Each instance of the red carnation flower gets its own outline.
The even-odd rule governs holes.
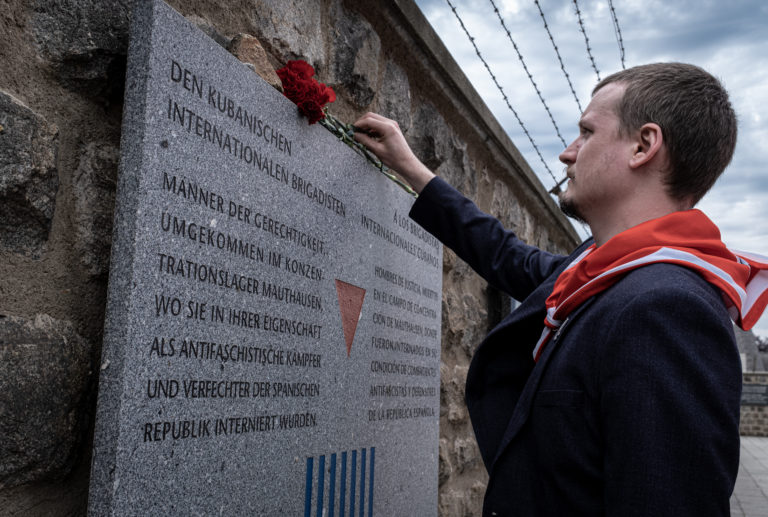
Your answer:
[[[325,105],[336,100],[335,92],[324,84],[317,82],[313,77],[315,72],[312,66],[302,60],[292,60],[287,63],[285,67],[279,69],[275,72],[281,80],[284,95],[298,106],[300,113],[309,119],[309,124],[313,124],[326,117],[323,109]]]
[[[295,72],[300,77],[304,79],[311,79],[315,75],[315,71],[313,67],[306,62],[302,60],[293,60],[288,62],[286,66]]]
[[[312,100],[308,100],[297,104],[300,112],[308,119],[308,123],[311,125],[324,118],[325,118],[325,114],[323,110],[321,105],[316,102]]]

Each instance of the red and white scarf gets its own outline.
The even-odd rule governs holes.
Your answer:
[[[722,243],[719,230],[701,210],[693,209],[673,213],[638,225],[615,236],[600,247],[593,245],[576,258],[558,277],[552,293],[546,301],[545,329],[533,352],[534,361],[538,361],[544,347],[566,318],[585,301],[611,286],[631,270],[652,263],[671,263],[681,265],[697,272],[707,281],[721,290],[731,317],[742,329],[749,330],[757,321],[768,303],[768,258],[757,255],[731,251]]]

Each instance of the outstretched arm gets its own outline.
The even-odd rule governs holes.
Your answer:
[[[368,113],[354,123],[358,130],[354,137],[375,153],[384,164],[400,173],[409,184],[420,194],[429,182],[430,188],[415,203],[410,213],[411,218],[453,250],[475,270],[489,282],[518,299],[523,299],[557,268],[566,257],[550,254],[521,242],[513,232],[506,231],[497,219],[479,210],[476,205],[442,181],[430,182],[436,177],[412,152],[396,122],[378,114]]]
[[[367,113],[353,124],[356,129],[355,138],[367,147],[388,167],[398,172],[411,186],[419,194],[423,188],[435,176],[414,154],[407,143],[396,121],[387,118],[374,113]]]

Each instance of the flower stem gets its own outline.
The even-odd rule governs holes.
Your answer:
[[[387,172],[389,170],[366,146],[354,139],[354,128],[352,124],[343,123],[332,115],[326,112],[326,117],[318,121],[325,128],[372,164],[381,173],[415,198],[419,196],[413,189],[398,178],[394,174]]]

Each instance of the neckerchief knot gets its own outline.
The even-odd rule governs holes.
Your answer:
[[[696,209],[672,213],[643,223],[618,234],[600,247],[593,245],[576,258],[557,278],[552,292],[546,301],[545,328],[533,351],[534,360],[538,361],[544,347],[552,335],[572,312],[588,299],[609,288],[631,270],[653,263],[673,263],[692,269],[721,291],[731,318],[744,330],[749,330],[757,321],[768,303],[768,258],[748,253],[731,251],[722,243],[719,230],[704,213]]]

